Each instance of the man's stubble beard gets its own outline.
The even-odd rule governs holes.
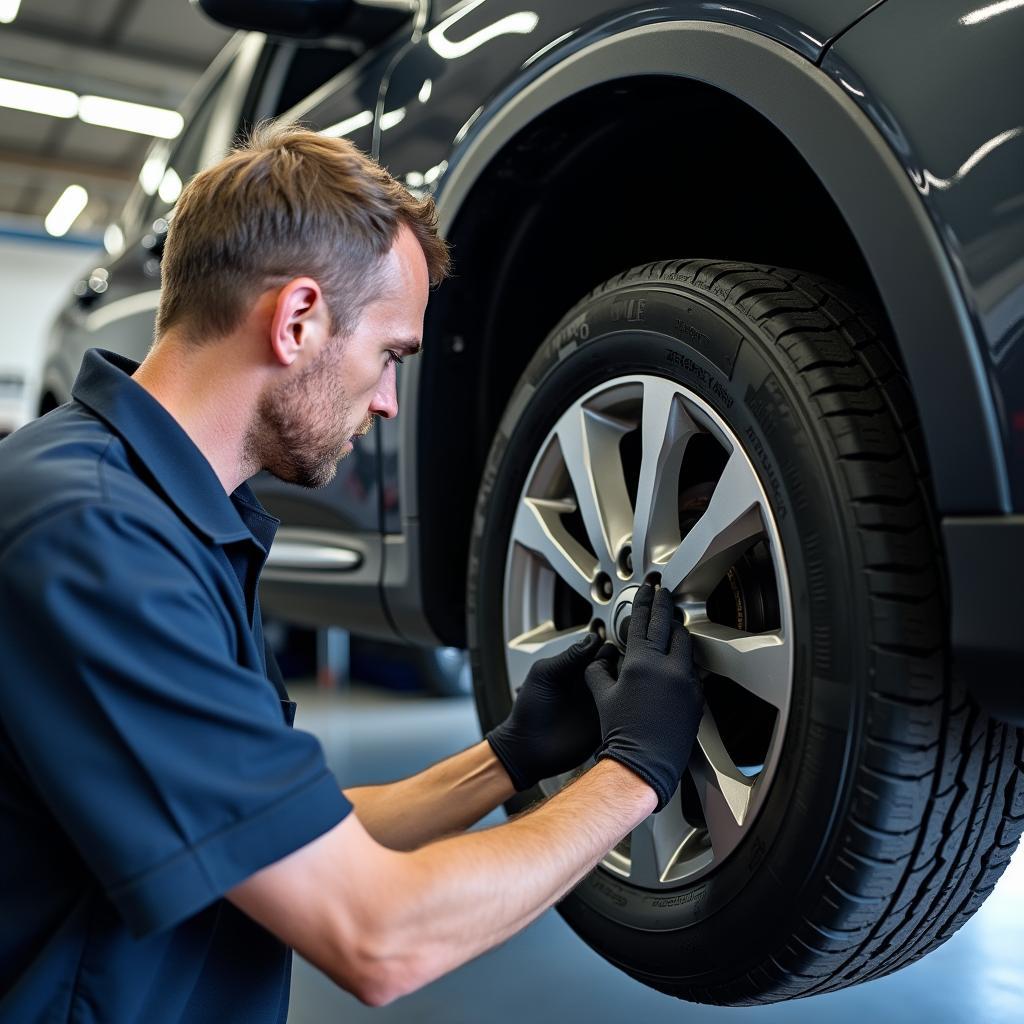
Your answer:
[[[246,444],[247,451],[255,464],[281,480],[311,489],[322,489],[332,481],[350,435],[339,437],[337,431],[346,429],[351,409],[340,376],[340,354],[345,341],[340,338],[331,341],[310,365],[295,376],[266,391],[260,398]],[[358,431],[363,434],[373,424],[370,416]]]

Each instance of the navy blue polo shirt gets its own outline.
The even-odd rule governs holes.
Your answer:
[[[207,460],[163,407],[130,378],[136,363],[95,349],[86,355],[70,402],[0,442],[0,1021],[278,1023],[286,1018],[291,951],[222,897],[227,890],[332,828],[352,809],[329,771],[316,738],[289,727],[279,694],[269,679],[257,595],[258,578],[277,525],[244,485],[228,497]]]

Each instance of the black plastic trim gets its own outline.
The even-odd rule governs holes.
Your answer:
[[[982,706],[993,715],[1020,727],[1024,726],[1024,626],[1021,591],[1024,586],[1024,515],[993,517],[948,517],[941,522],[946,551],[952,604],[951,644],[953,668]]]

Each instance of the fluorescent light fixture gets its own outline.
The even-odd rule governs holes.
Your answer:
[[[91,95],[80,96],[78,113],[81,120],[87,123],[140,134],[171,139],[179,135],[183,127],[183,120],[180,114],[171,110]]]
[[[158,190],[160,199],[165,203],[172,204],[177,200],[181,193],[183,185],[182,181],[180,177],[173,167],[168,167],[164,174]]]
[[[0,0],[0,23],[5,24],[9,24],[15,20],[19,10],[21,0]]]
[[[8,79],[0,77],[0,106],[60,118],[73,118],[77,115],[86,123],[152,136],[173,139],[179,135],[183,127],[183,120],[180,114],[171,110],[91,95],[79,96],[69,90]]]
[[[84,209],[88,201],[88,193],[82,186],[74,184],[69,186],[58,199],[46,217],[44,223],[46,231],[52,236],[61,237],[66,234],[68,230]]]
[[[76,93],[67,90],[0,78],[0,106],[62,118],[74,118],[78,112],[79,102]]]
[[[426,103],[430,98],[432,91],[432,80],[428,77],[422,84],[418,94],[418,98],[421,103]]]

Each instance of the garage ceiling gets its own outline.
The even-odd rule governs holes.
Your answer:
[[[0,77],[166,108],[176,109],[231,34],[202,15],[186,0],[23,0],[14,22],[0,26]],[[0,107],[0,220],[41,229],[43,219],[68,185],[79,184],[87,190],[90,201],[73,226],[72,233],[97,235],[115,217],[136,178],[151,140],[144,135],[86,124],[76,118],[64,119]]]

